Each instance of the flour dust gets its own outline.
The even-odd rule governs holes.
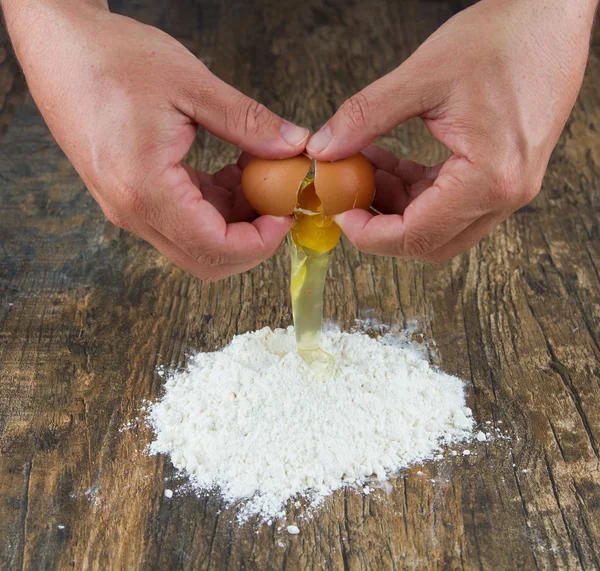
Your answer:
[[[164,397],[149,408],[148,417],[156,435],[150,452],[169,455],[174,466],[188,476],[195,490],[218,489],[227,503],[240,502],[239,520],[243,521],[254,515],[263,520],[284,516],[287,501],[301,495],[315,504],[342,486],[356,486],[375,479],[382,482],[409,465],[439,456],[441,447],[471,438],[474,424],[471,411],[466,405],[463,381],[433,368],[422,353],[391,334],[372,338],[362,332],[344,333],[329,328],[323,335],[323,348],[336,358],[336,371],[328,382],[319,381],[296,352],[293,328],[272,330],[267,328],[234,337],[230,344],[220,351],[200,353],[191,358],[187,370],[173,373],[167,378]]]

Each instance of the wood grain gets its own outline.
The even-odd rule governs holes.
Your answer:
[[[600,243],[599,239],[600,121],[600,34],[596,31],[583,90],[550,164],[541,195],[466,254],[444,265],[430,266],[362,255],[345,242],[337,251],[327,287],[325,314],[346,330],[362,319],[401,328],[415,322],[426,341],[435,342],[433,358],[447,371],[467,379],[470,405],[484,429],[499,428],[508,438],[471,445],[471,453],[408,469],[393,480],[389,492],[378,490],[368,497],[349,491],[335,493],[310,521],[300,520],[301,535],[292,537],[276,526],[236,525],[236,508],[224,506],[218,496],[178,492],[169,500],[162,493],[181,484],[167,459],[145,454],[152,433],[136,420],[144,400],[159,397],[163,383],[156,366],[184,367],[189,353],[224,346],[236,333],[290,324],[288,259],[284,251],[253,271],[215,284],[203,284],[173,267],[144,242],[110,226],[51,137],[29,96],[6,41],[0,55],[0,567],[10,569],[316,569],[600,569]],[[396,65],[465,3],[447,1],[267,0],[251,3],[240,0],[117,0],[112,8],[169,31],[206,62],[216,74],[281,114],[315,130],[346,97]],[[447,155],[416,120],[383,137],[381,143],[399,155],[434,164]],[[235,158],[236,150],[203,132],[189,155],[194,165],[213,171]],[[288,520],[293,521],[304,509],[289,505]]]

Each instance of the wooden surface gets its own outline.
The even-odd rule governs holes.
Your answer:
[[[437,267],[361,255],[345,242],[337,251],[327,287],[326,314],[345,329],[357,319],[372,319],[398,328],[416,320],[426,340],[435,342],[441,367],[467,380],[470,406],[482,427],[506,430],[510,439],[472,445],[472,453],[409,469],[393,480],[391,490],[364,497],[351,491],[336,493],[294,537],[275,527],[238,526],[215,494],[198,498],[178,491],[169,501],[162,492],[180,485],[168,460],[144,454],[152,433],[135,421],[143,401],[160,396],[162,383],[156,367],[183,367],[190,352],[224,346],[235,333],[290,324],[287,257],[284,252],[252,272],[215,284],[202,284],[169,264],[145,243],[109,225],[47,131],[6,48],[0,52],[0,568],[187,569],[600,569],[600,196],[600,63],[600,35],[596,33],[584,88],[546,174],[543,193],[466,255]],[[157,25],[176,36],[222,77],[279,113],[316,129],[347,96],[393,67],[461,6],[461,1],[312,0],[247,2],[243,0],[118,0],[112,8]],[[400,155],[433,164],[446,156],[416,120],[382,138],[382,144]],[[211,171],[236,158],[236,150],[202,133],[190,160]]]

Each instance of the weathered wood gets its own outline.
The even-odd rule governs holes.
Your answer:
[[[235,333],[290,324],[287,257],[283,252],[252,272],[214,284],[203,284],[173,267],[145,243],[110,226],[47,131],[28,94],[7,46],[0,51],[0,562],[2,568],[311,569],[447,568],[452,569],[600,569],[600,248],[598,223],[600,166],[600,34],[596,31],[586,82],[545,177],[543,193],[470,252],[442,266],[429,266],[361,255],[345,242],[338,250],[330,273],[325,311],[340,327],[351,328],[357,318],[403,327],[415,319],[426,340],[436,340],[436,358],[445,370],[469,381],[469,401],[478,422],[507,430],[510,439],[472,445],[473,455],[454,457],[408,470],[393,481],[388,495],[382,489],[365,498],[351,491],[335,493],[294,538],[274,527],[234,524],[235,507],[225,508],[217,496],[177,493],[170,501],[163,496],[164,487],[177,488],[176,476],[167,459],[145,455],[151,432],[135,421],[143,401],[160,395],[162,383],[155,367],[183,367],[190,352],[223,346]],[[242,0],[118,0],[112,8],[169,31],[205,61],[215,73],[283,115],[315,130],[348,95],[392,68],[464,2],[310,0],[246,2]],[[399,155],[434,164],[447,155],[416,120],[382,138],[382,144]],[[236,149],[202,133],[189,158],[198,166],[212,171],[236,158]],[[133,419],[132,429],[119,430]]]

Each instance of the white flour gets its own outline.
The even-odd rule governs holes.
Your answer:
[[[317,501],[340,487],[363,482],[372,475],[382,481],[401,468],[436,455],[441,445],[467,439],[473,427],[471,411],[466,407],[462,381],[434,369],[420,353],[406,346],[400,346],[387,337],[375,340],[362,333],[349,334],[331,331],[324,334],[323,348],[335,356],[338,366],[333,378],[326,382],[316,380],[307,366],[296,353],[292,327],[273,331],[268,328],[238,336],[222,351],[196,354],[185,371],[176,373],[167,380],[165,396],[150,408],[150,420],[157,437],[151,446],[151,452],[169,454],[175,467],[186,473],[196,489],[218,488],[228,502],[243,500],[242,519],[254,514],[266,519],[283,515],[286,501],[299,493]]]

